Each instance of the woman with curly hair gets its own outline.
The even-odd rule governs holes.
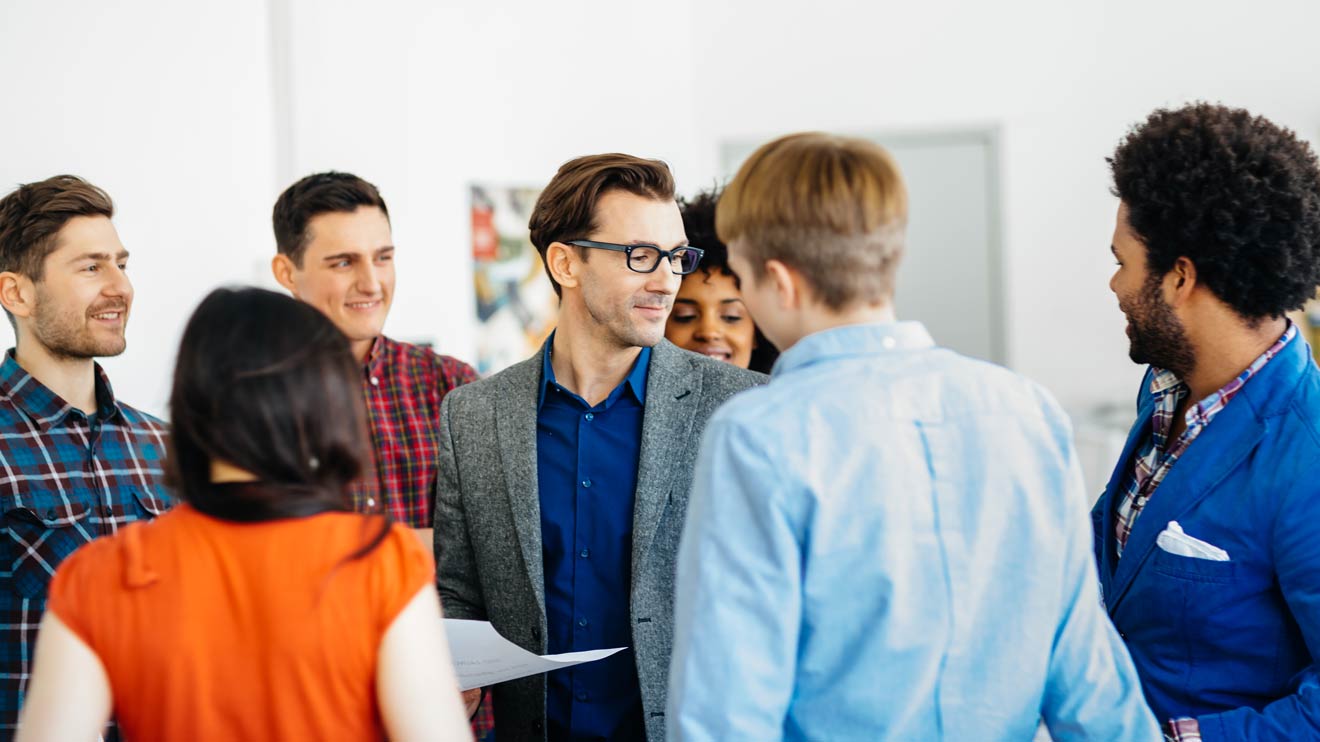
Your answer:
[[[1320,373],[1303,338],[1284,315],[1313,296],[1320,281],[1320,168],[1313,150],[1292,132],[1244,110],[1202,103],[1157,111],[1129,133],[1110,160],[1119,204],[1111,248],[1119,266],[1109,283],[1127,320],[1131,359],[1149,367],[1138,394],[1138,416],[1120,460],[1092,515],[1105,604],[1141,675],[1147,699],[1173,739],[1291,740],[1320,738],[1320,675],[1313,651],[1320,647],[1320,430]]]
[[[684,277],[666,326],[666,339],[680,347],[755,371],[769,374],[779,352],[757,329],[742,300],[739,280],[728,265],[728,250],[715,231],[715,214],[719,192],[705,192],[690,200],[680,200],[684,228],[690,243],[705,251],[698,270]]]

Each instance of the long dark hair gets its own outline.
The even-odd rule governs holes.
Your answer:
[[[310,515],[330,511],[352,511],[347,486],[361,474],[370,457],[359,368],[342,333],[318,310],[284,295],[257,288],[216,289],[203,300],[187,323],[179,351],[170,399],[171,429],[167,473],[180,498],[201,512],[230,521],[257,522]],[[223,461],[256,476],[257,483],[219,486],[211,482],[211,461]],[[370,553],[388,534],[389,520],[380,516],[381,528],[351,559]]]

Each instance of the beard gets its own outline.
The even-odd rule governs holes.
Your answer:
[[[647,293],[644,297],[630,296],[623,300],[613,299],[604,291],[600,291],[593,281],[588,280],[583,283],[582,296],[584,307],[594,322],[620,347],[653,347],[663,339],[668,312],[656,321],[650,322],[634,316],[633,307],[638,304],[672,309],[673,296]]]
[[[85,311],[56,306],[39,293],[33,315],[33,330],[36,340],[54,357],[60,359],[77,360],[116,356],[124,352],[127,344],[122,329],[126,325],[128,308],[127,303],[121,300],[98,304]],[[121,314],[120,332],[113,334],[105,333],[98,337],[87,324],[90,315],[118,310]]]
[[[1120,308],[1128,318],[1130,343],[1129,356],[1133,362],[1168,370],[1183,378],[1195,367],[1195,355],[1185,330],[1172,308],[1164,300],[1160,291],[1161,277],[1152,275],[1146,281],[1134,305]]]

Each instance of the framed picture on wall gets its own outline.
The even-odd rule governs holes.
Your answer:
[[[545,276],[541,259],[530,239],[527,225],[531,211],[540,192],[538,188],[474,184],[470,187],[473,261],[478,328],[476,366],[479,373],[489,375],[527,358],[538,349],[555,325],[557,317],[557,299],[549,281]]]

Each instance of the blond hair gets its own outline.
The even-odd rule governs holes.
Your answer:
[[[782,137],[762,146],[744,163],[719,200],[715,225],[720,239],[730,245],[736,240],[759,278],[764,276],[765,263],[775,259],[795,269],[806,279],[823,305],[837,311],[859,303],[873,303],[890,299],[894,292],[894,278],[904,246],[909,198],[898,167],[887,150],[867,140],[816,133],[800,133]]]

